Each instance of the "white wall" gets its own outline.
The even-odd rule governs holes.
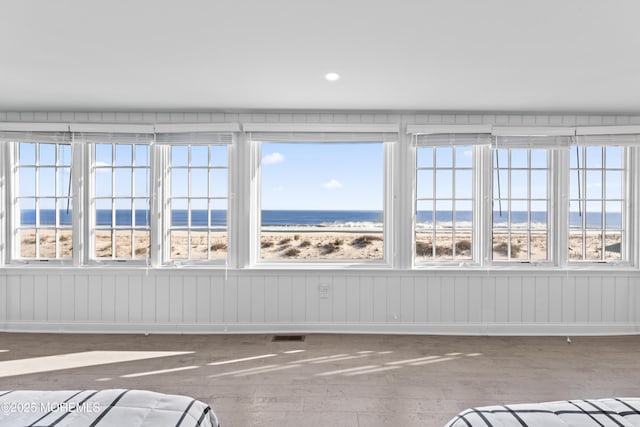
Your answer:
[[[9,265],[0,267],[0,330],[11,331],[198,332],[365,332],[499,334],[557,334],[562,335],[640,333],[640,272],[636,269],[616,269],[609,266],[585,270],[530,268],[445,270],[441,269],[341,270],[232,269],[228,270],[184,268],[29,267]],[[485,123],[512,125],[593,125],[640,124],[640,116],[483,114],[329,113],[325,112],[273,113],[56,113],[0,113],[0,121],[146,123],[172,122],[317,122],[466,124]],[[319,285],[329,285],[329,291],[326,295],[319,292]]]

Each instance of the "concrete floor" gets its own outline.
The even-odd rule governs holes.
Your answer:
[[[210,404],[225,427],[264,426],[401,426],[442,426],[459,411],[472,406],[571,399],[640,396],[640,337],[573,337],[571,345],[562,337],[458,337],[365,335],[307,335],[304,342],[274,342],[266,335],[91,335],[17,334],[0,333],[0,389],[79,389],[136,388],[192,396]]]

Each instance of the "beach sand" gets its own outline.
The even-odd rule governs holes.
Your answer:
[[[384,260],[384,245],[382,233],[369,230],[331,231],[303,229],[282,231],[270,230],[261,233],[260,257],[264,260]],[[192,232],[190,246],[187,231],[172,231],[170,238],[170,253],[172,259],[223,260],[227,258],[227,237],[225,232]],[[56,240],[54,231],[41,229],[37,240],[35,230],[20,230],[20,257],[25,258],[35,258],[37,245],[40,258],[56,258]],[[135,231],[134,235],[129,231],[116,231],[116,256],[121,259],[146,259],[149,254],[149,232]],[[451,236],[443,233],[436,237],[435,260],[471,261],[471,235],[460,234],[456,236],[456,253],[454,257]],[[416,233],[416,261],[427,261],[433,259],[432,235],[428,233]],[[109,259],[112,255],[112,244],[111,233],[107,231],[96,231],[96,257]],[[511,234],[511,259],[527,260],[527,242],[526,234]],[[547,236],[543,233],[531,235],[531,260],[546,260]],[[601,234],[587,234],[585,247],[588,260],[601,260]],[[619,234],[608,234],[605,241],[605,259],[610,260],[620,259],[621,254],[619,248],[621,239]],[[59,230],[59,258],[72,258],[72,234],[70,230]],[[495,234],[493,241],[493,260],[507,260],[507,235]],[[583,242],[581,235],[571,235],[569,241],[569,256],[571,260],[582,260]],[[135,248],[132,256],[132,242]]]

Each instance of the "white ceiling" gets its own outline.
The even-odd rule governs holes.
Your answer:
[[[0,0],[0,110],[161,110],[312,109],[595,112],[640,112],[640,1],[634,0],[155,0]],[[338,71],[343,79],[331,84],[322,78],[327,71]]]

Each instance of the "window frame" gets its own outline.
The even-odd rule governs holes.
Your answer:
[[[231,256],[232,244],[230,221],[233,212],[232,203],[232,176],[233,142],[229,144],[222,144],[214,142],[207,143],[201,141],[193,143],[180,142],[177,140],[173,142],[167,141],[155,144],[154,149],[160,160],[159,170],[164,171],[160,178],[162,190],[161,203],[163,207],[162,223],[160,230],[164,244],[161,249],[161,253],[159,261],[162,265],[171,266],[199,266],[222,267],[228,268]],[[205,198],[197,197],[197,199],[206,199],[209,207],[212,200],[225,199],[227,205],[226,222],[227,246],[225,259],[171,258],[171,232],[174,228],[171,224],[172,220],[171,205],[172,196],[171,191],[171,169],[176,168],[186,170],[189,177],[191,169],[191,148],[195,146],[207,146],[209,158],[207,166],[192,166],[196,169],[206,169],[209,180],[207,190],[209,189],[211,170],[224,169],[227,173],[227,180],[226,197],[211,196],[209,190]],[[171,167],[171,149],[175,146],[186,146],[189,154],[188,164],[184,166]],[[224,146],[227,150],[226,166],[211,166],[211,150],[212,146]],[[177,229],[189,231],[195,227],[187,225]],[[191,200],[189,187],[187,197],[174,197],[180,199]],[[211,233],[212,226],[203,226],[202,228],[208,228],[207,235]]]
[[[561,192],[552,192],[553,184],[557,179],[557,174],[562,173],[553,167],[557,165],[556,156],[558,155],[557,150],[544,147],[513,147],[506,146],[502,147],[486,147],[491,159],[487,167],[482,173],[490,183],[487,194],[485,198],[488,202],[485,207],[486,220],[484,224],[484,234],[486,241],[484,258],[491,266],[512,266],[517,264],[536,266],[553,266],[558,264],[556,247],[559,240],[555,221],[556,209]],[[527,170],[528,195],[526,199],[516,199],[516,201],[526,201],[528,206],[527,215],[531,224],[531,203],[539,199],[531,199],[531,172],[535,170],[547,170],[546,186],[547,226],[546,230],[547,252],[547,258],[543,260],[530,259],[530,253],[527,259],[510,258],[502,259],[495,259],[493,247],[494,226],[493,215],[495,208],[493,204],[495,199],[493,191],[494,187],[494,174],[496,170],[494,160],[498,149],[506,149],[508,154],[508,167],[501,166],[498,170],[506,170],[509,183],[509,192],[511,192],[511,173],[513,169],[511,165],[511,150],[527,150],[527,168],[515,168],[515,170]],[[531,168],[531,150],[545,150],[547,154],[546,168]],[[528,235],[527,251],[530,252],[531,242],[531,227],[521,230]],[[506,199],[509,205],[512,199],[510,194],[506,197],[501,197],[502,201]],[[507,238],[510,239],[512,227],[508,226],[507,231]]]
[[[411,254],[413,266],[418,268],[431,266],[458,267],[475,266],[479,265],[479,258],[481,253],[479,249],[479,220],[480,216],[477,207],[477,201],[481,196],[478,184],[482,180],[478,175],[479,170],[478,165],[479,159],[482,155],[482,146],[470,144],[430,145],[422,144],[412,147],[412,163],[414,167],[412,199],[413,204],[412,213],[412,235],[413,249]],[[419,181],[418,176],[420,170],[430,170],[435,175],[438,170],[452,170],[452,185],[451,200],[454,205],[456,200],[468,201],[471,206],[471,257],[467,259],[458,259],[454,258],[448,259],[439,259],[433,255],[436,249],[432,239],[432,256],[427,259],[419,257],[417,253],[417,241],[416,237],[418,204],[421,200],[432,200],[435,208],[437,200],[450,200],[448,199],[437,199],[435,190],[436,180],[434,176],[433,182],[434,188],[432,198],[418,198],[418,191]],[[469,170],[471,174],[471,198],[455,198],[455,173],[459,170]],[[438,167],[436,163],[437,159],[435,155],[438,148],[453,148],[453,158],[451,167]],[[463,147],[470,148],[472,152],[470,167],[457,168],[455,163],[456,157],[456,150]],[[432,167],[419,167],[418,161],[420,149],[429,149],[434,151],[433,163]],[[452,228],[452,245],[455,246],[455,238],[456,230]],[[437,236],[436,227],[434,223],[432,235]],[[455,212],[453,218],[455,223]]]
[[[622,145],[610,144],[595,145],[575,143],[570,148],[570,156],[574,153],[574,149],[579,149],[583,152],[581,158],[584,163],[581,168],[570,168],[571,158],[566,161],[567,189],[567,241],[566,250],[569,251],[569,241],[572,230],[579,230],[570,224],[570,216],[569,204],[573,201],[578,201],[583,210],[590,201],[596,201],[605,206],[607,202],[611,200],[606,197],[606,186],[602,185],[600,199],[589,199],[586,194],[586,172],[598,170],[602,173],[601,183],[606,183],[606,172],[610,170],[619,171],[622,177],[621,199],[618,201],[622,204],[621,213],[621,226],[620,230],[621,240],[621,248],[620,259],[606,259],[603,251],[600,259],[585,259],[585,244],[584,239],[589,229],[583,225],[579,228],[583,241],[583,250],[582,259],[573,259],[567,254],[566,263],[567,267],[618,266],[637,266],[638,262],[634,260],[634,254],[637,254],[637,246],[640,240],[640,236],[634,235],[633,230],[638,230],[637,226],[634,227],[633,220],[638,214],[638,199],[633,195],[637,185],[638,173],[635,169],[640,166],[637,159],[637,148]],[[620,169],[610,169],[606,167],[606,147],[618,147],[622,150],[621,163]],[[600,149],[602,154],[602,164],[600,168],[587,167],[585,155],[589,147]],[[580,171],[582,195],[579,199],[572,198],[570,193],[571,179],[571,173],[574,169]],[[607,233],[606,220],[606,210],[602,209],[602,223],[600,228],[596,229],[604,239]],[[606,238],[601,247],[606,247]]]
[[[90,141],[82,142],[85,146],[85,162],[88,184],[85,188],[86,202],[86,233],[84,237],[86,245],[85,264],[126,264],[150,266],[153,248],[152,239],[154,232],[153,219],[153,165],[152,158],[153,144],[144,142],[118,141],[118,137],[114,136],[112,142],[98,141]],[[117,258],[115,248],[116,232],[121,229],[114,220],[117,210],[115,203],[115,199],[130,199],[132,204],[132,219],[135,218],[135,199],[148,199],[149,214],[148,227],[134,226],[133,221],[131,225],[121,230],[131,232],[132,245],[131,250],[131,258]],[[131,196],[115,197],[115,173],[116,169],[131,169]],[[112,170],[112,181],[111,196],[98,197],[95,190],[97,169],[107,169]],[[110,227],[98,228],[97,223],[97,207],[96,202],[100,199],[112,199],[112,223]],[[133,254],[135,250],[135,230],[147,230],[149,234],[149,256],[142,258],[134,258]],[[97,230],[109,230],[111,234],[111,257],[96,257]],[[147,197],[135,197],[135,182],[134,171],[138,169],[148,169],[149,191]],[[96,145],[112,145],[112,161],[111,165],[104,167],[96,165]],[[117,166],[115,155],[117,145],[132,145],[132,161],[130,165],[122,166]],[[135,166],[135,145],[146,145],[149,151],[148,166]]]
[[[250,221],[249,234],[250,241],[247,267],[272,269],[279,268],[290,269],[339,268],[374,268],[389,269],[394,267],[397,261],[394,256],[394,216],[393,191],[394,179],[393,175],[394,153],[398,145],[398,127],[394,125],[328,125],[282,124],[251,124],[245,125],[246,141],[250,151],[250,190],[249,217]],[[384,245],[383,260],[322,260],[263,260],[260,256],[261,214],[262,194],[261,178],[262,144],[270,142],[303,144],[307,143],[328,144],[369,143],[382,144],[383,152],[383,239]],[[260,138],[260,131],[265,132],[277,131],[279,136]],[[363,139],[357,139],[366,133],[379,133],[380,136]],[[252,135],[250,131],[258,131],[258,135]],[[348,133],[355,135],[352,140]],[[394,134],[392,138],[384,134]]]
[[[25,138],[18,138],[10,141],[1,141],[6,159],[4,163],[4,174],[0,176],[5,176],[7,185],[3,191],[6,202],[5,212],[6,216],[4,229],[6,233],[4,241],[6,242],[4,259],[7,264],[42,265],[69,265],[73,263],[75,248],[75,239],[78,232],[74,226],[73,219],[76,214],[72,209],[72,225],[64,226],[58,222],[51,227],[43,227],[37,223],[33,225],[34,229],[42,228],[54,231],[55,235],[56,255],[59,248],[59,231],[66,230],[71,231],[73,248],[71,256],[66,258],[58,257],[45,257],[41,256],[27,257],[20,256],[20,241],[16,237],[22,228],[21,223],[20,199],[35,199],[37,204],[37,199],[54,199],[54,211],[58,200],[63,200],[63,196],[57,196],[59,171],[66,167],[59,164],[59,145],[68,145],[70,152],[69,164],[70,178],[72,186],[71,192],[68,196],[71,208],[75,200],[73,186],[74,147],[71,139],[67,140],[44,140]],[[54,168],[55,179],[53,196],[42,196],[38,194],[38,171],[43,168]],[[19,187],[20,183],[19,174],[22,167],[35,168],[35,196],[20,196]],[[19,163],[20,147],[21,143],[34,144],[36,148],[34,164],[23,166]],[[39,161],[40,144],[55,145],[55,160],[53,164],[43,166]],[[36,255],[38,254],[38,241],[36,241]]]

